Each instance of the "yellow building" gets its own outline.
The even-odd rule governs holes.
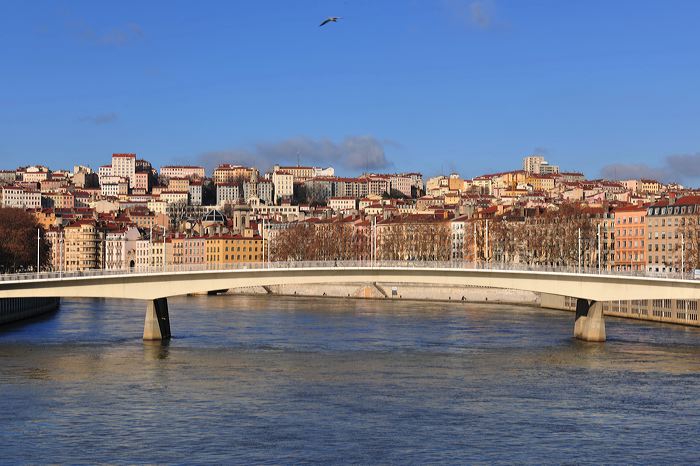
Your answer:
[[[499,188],[513,189],[519,184],[525,181],[527,177],[527,173],[519,170],[520,171],[515,171],[500,173],[493,176],[494,187]]]
[[[64,248],[63,259],[64,265],[62,270],[69,271],[77,271],[100,268],[102,264],[101,255],[101,236],[96,224],[95,220],[88,219],[84,220],[79,220],[65,227],[63,241]]]
[[[541,191],[550,192],[554,190],[555,184],[555,178],[550,175],[537,175],[531,174],[526,178],[526,183],[531,185],[535,191]]]
[[[189,190],[190,182],[189,178],[177,178],[173,177],[168,180],[168,191],[181,192],[186,192]]]
[[[214,170],[213,175],[214,182],[217,184],[227,183],[239,180],[240,179],[247,181],[256,181],[258,177],[258,172],[256,168],[250,168],[238,165],[223,164],[220,165]]]
[[[647,193],[655,194],[661,191],[662,186],[661,183],[655,180],[646,179],[642,179],[640,182],[640,192]]]
[[[263,262],[263,239],[257,234],[252,236],[234,235],[221,235],[205,237],[205,255],[207,263],[212,264],[224,265],[228,264],[252,262]]]

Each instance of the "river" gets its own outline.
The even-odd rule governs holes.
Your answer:
[[[141,341],[145,304],[127,300],[64,299],[58,312],[35,321],[0,328],[0,463],[10,463],[386,463],[561,463],[698,462],[700,422],[700,329],[606,318],[608,341],[601,345],[572,340],[573,314],[520,306],[260,296],[212,296],[169,299],[173,339],[166,346]]]

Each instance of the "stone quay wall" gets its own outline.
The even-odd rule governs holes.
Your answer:
[[[60,298],[40,298],[0,298],[0,325],[37,316],[41,314],[56,310],[59,306],[60,302]]]

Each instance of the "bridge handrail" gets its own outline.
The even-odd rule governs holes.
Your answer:
[[[154,274],[165,273],[270,269],[317,268],[340,267],[347,268],[425,268],[506,271],[528,271],[613,276],[630,276],[679,279],[692,278],[680,272],[671,272],[657,273],[645,271],[621,271],[592,268],[582,268],[567,266],[549,266],[513,263],[489,262],[477,262],[458,260],[445,261],[355,260],[327,260],[323,261],[285,261],[263,262],[245,262],[226,264],[171,264],[164,266],[140,266],[123,269],[92,269],[80,271],[53,271],[22,273],[0,274],[0,282],[51,279],[60,279],[137,274]]]

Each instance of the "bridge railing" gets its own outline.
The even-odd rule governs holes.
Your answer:
[[[549,266],[513,263],[487,262],[474,262],[457,260],[447,261],[411,261],[383,260],[379,261],[363,260],[338,261],[334,260],[325,261],[286,261],[264,262],[245,262],[225,264],[168,264],[164,266],[139,266],[123,269],[92,269],[80,271],[58,271],[31,273],[0,274],[0,282],[49,279],[64,279],[80,277],[119,276],[134,274],[149,274],[244,270],[267,269],[328,268],[338,267],[343,268],[427,268],[505,271],[524,271],[616,276],[637,276],[659,278],[693,278],[678,272],[655,273],[644,271],[622,271],[566,266]]]

